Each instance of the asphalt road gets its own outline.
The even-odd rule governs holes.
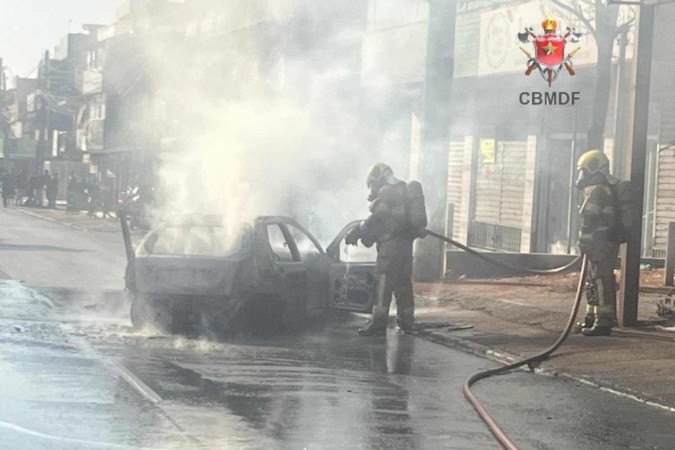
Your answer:
[[[462,397],[461,386],[466,376],[493,363],[410,336],[389,335],[387,341],[356,337],[355,331],[364,319],[330,317],[297,334],[265,337],[243,337],[227,343],[135,332],[129,326],[122,277],[125,259],[120,237],[112,233],[81,232],[9,210],[0,212],[0,268],[6,279],[0,285],[0,448],[44,449],[141,448],[498,448],[482,423]],[[627,448],[672,448],[675,444],[675,415],[572,382],[519,372],[482,382],[475,390],[521,448],[602,449]]]

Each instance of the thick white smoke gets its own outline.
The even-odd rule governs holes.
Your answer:
[[[157,114],[147,128],[168,130],[171,137],[166,145],[172,150],[163,154],[159,172],[161,209],[158,216],[186,213],[223,213],[230,224],[248,221],[256,215],[284,214],[294,216],[326,243],[346,222],[367,216],[365,176],[368,167],[381,159],[388,160],[387,141],[402,141],[397,131],[389,131],[364,112],[377,109],[385,95],[370,96],[360,85],[360,45],[365,31],[362,24],[344,26],[315,48],[314,42],[306,42],[308,49],[270,57],[264,52],[265,60],[249,44],[227,49],[227,61],[219,67],[200,57],[200,42],[187,40],[181,45],[154,40],[146,42],[155,89],[151,101]],[[292,19],[299,8],[279,28],[287,27],[279,36],[307,31],[305,21]],[[227,83],[207,82],[214,77],[226,77]],[[264,37],[252,35],[251,41],[260,44]],[[344,49],[349,49],[355,57],[344,57]]]

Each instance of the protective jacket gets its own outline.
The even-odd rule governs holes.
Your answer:
[[[615,196],[610,185],[606,184],[599,184],[586,187],[584,190],[584,199],[579,211],[581,218],[581,225],[579,241],[580,249],[584,252],[591,256],[598,244],[604,242],[617,242],[617,213]]]
[[[596,326],[611,327],[616,319],[616,285],[614,271],[617,261],[619,247],[617,225],[618,215],[615,195],[610,185],[604,183],[585,187],[584,192],[584,199],[580,208],[581,224],[579,243],[580,250],[587,255],[590,262],[587,296],[588,301],[587,316],[594,317]]]
[[[374,242],[380,244],[395,237],[406,237],[410,238],[410,227],[408,223],[406,206],[407,198],[406,183],[392,178],[391,182],[383,186],[377,193],[370,206],[370,215],[361,226],[361,237],[367,242]]]

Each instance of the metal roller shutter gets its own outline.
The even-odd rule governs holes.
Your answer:
[[[454,239],[459,239],[461,224],[461,218],[459,212],[462,205],[463,168],[464,150],[464,141],[453,141],[449,143],[448,164],[447,200],[448,206],[448,223],[446,227],[446,232],[451,233]]]
[[[481,247],[512,251],[520,251],[520,241],[524,203],[527,147],[527,141],[508,141],[497,143],[495,150],[495,164],[481,164],[476,177],[475,210],[470,233],[472,244]]]
[[[665,252],[667,244],[668,226],[669,222],[675,221],[675,148],[669,148],[659,152],[658,156],[657,179],[656,204],[656,218],[654,247],[655,255],[660,251]]]

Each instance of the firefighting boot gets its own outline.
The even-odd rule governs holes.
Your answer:
[[[406,308],[399,311],[397,317],[397,325],[396,330],[398,333],[409,334],[413,331],[414,315],[414,308]]]
[[[379,305],[373,307],[372,317],[369,323],[364,328],[360,328],[358,332],[360,336],[386,336],[386,328],[388,312],[388,309]]]
[[[595,306],[590,304],[586,306],[586,315],[583,321],[577,322],[575,325],[575,332],[579,334],[582,330],[592,328],[594,324],[596,319],[595,310]]]
[[[594,325],[589,328],[582,328],[581,334],[587,337],[604,336],[610,336],[612,332],[612,326],[602,326]]]
[[[611,335],[613,325],[615,324],[615,320],[610,313],[606,315],[601,314],[597,316],[595,321],[592,327],[582,329],[581,333],[585,336],[589,337],[600,336],[607,336]]]
[[[584,330],[592,328],[595,322],[595,316],[593,315],[586,315],[583,321],[577,322],[575,326],[576,333],[577,332],[581,332]]]

